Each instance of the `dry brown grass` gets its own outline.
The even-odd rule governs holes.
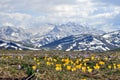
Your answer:
[[[120,78],[120,70],[119,68],[113,69],[109,69],[108,70],[107,65],[112,65],[113,63],[118,64],[120,64],[120,52],[110,52],[100,53],[82,52],[77,52],[79,51],[74,52],[70,51],[72,52],[54,51],[4,51],[6,50],[2,51],[1,49],[0,54],[0,79],[7,80],[13,80],[17,79],[21,80],[26,78],[26,79],[32,75],[33,75],[31,79],[31,80],[35,80],[35,78],[42,80],[83,80],[81,79],[88,80],[119,80]],[[102,60],[106,63],[102,68],[102,65],[100,70],[93,70],[90,74],[89,72],[85,72],[85,73],[80,70],[82,69],[78,69],[75,71],[67,71],[65,67],[63,67],[62,71],[56,71],[55,68],[55,64],[59,64],[58,63],[63,65],[63,63],[61,61],[62,58],[68,58],[73,61],[76,61],[77,58],[80,58],[84,60],[84,59],[89,58],[92,56],[90,55],[95,55],[96,57],[100,57],[100,60]],[[50,61],[54,63],[54,65],[50,65],[49,67],[46,63],[48,61],[44,59],[46,55],[47,59],[48,58],[50,57],[57,60],[57,62],[52,61]],[[86,63],[90,63],[86,65],[89,66],[91,66],[93,68],[94,65],[100,61],[96,60],[92,60],[94,61],[90,61]],[[34,65],[37,66],[37,69],[35,70],[32,69],[33,64]],[[33,59],[35,58],[39,61],[38,62],[40,61],[40,65],[35,64],[37,63],[37,61]],[[104,56],[110,59],[107,61],[104,60]],[[22,66],[20,67],[22,68],[18,69],[18,65]],[[84,62],[80,62],[83,64],[84,64]],[[72,65],[73,67],[73,64],[69,64]]]

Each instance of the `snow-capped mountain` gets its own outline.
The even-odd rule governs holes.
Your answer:
[[[64,38],[53,42],[42,47],[44,48],[53,49],[64,50],[68,51],[72,50],[87,51],[85,50],[90,51],[106,51],[111,49],[112,47],[111,48],[112,45],[106,42],[106,40],[100,36],[98,36],[87,34],[83,34],[79,35],[74,35],[67,37]]]
[[[0,27],[0,48],[11,49],[19,50],[26,49],[32,50],[36,50],[38,49],[33,49],[36,48],[41,48],[54,49],[70,51],[71,50],[77,50],[84,51],[82,50],[95,51],[105,51],[115,49],[120,47],[120,30],[112,32],[106,33],[103,32],[103,31],[92,28],[78,24],[70,22],[69,22],[65,24],[57,24],[53,26],[53,24],[47,24],[44,26],[48,26],[41,29],[41,27],[37,28],[36,29],[35,33],[31,32],[31,31],[35,29],[29,30],[8,26]],[[32,48],[26,47],[25,46],[30,46],[35,48]],[[18,42],[22,44],[18,44]],[[48,28],[48,29],[45,28],[49,27]],[[23,45],[26,45],[24,46],[21,46]]]
[[[31,39],[30,42],[34,44],[34,46],[39,47],[43,45],[47,44],[56,40],[58,40],[65,37],[72,35],[85,34],[90,34],[99,35],[105,33],[103,31],[92,28],[87,27],[76,23],[70,22],[69,22],[65,24],[61,24],[55,25],[55,26],[50,32],[42,36],[37,36],[39,35],[35,36],[33,36],[35,37]]]
[[[60,37],[72,35],[85,34],[93,34],[96,35],[94,34],[99,35],[105,33],[103,31],[92,28],[89,27],[85,25],[82,25],[77,23],[71,22],[69,22],[65,24],[61,24],[55,25],[54,29],[49,33],[47,34],[52,35],[58,35]]]
[[[116,48],[119,48],[120,46],[120,30],[112,32],[110,32],[103,35],[99,35],[87,34],[74,35],[60,39],[61,40],[54,41],[50,43],[43,46],[41,47],[44,48],[51,49],[64,50],[68,51],[72,50],[87,51],[85,50],[90,51],[103,51],[112,50]]]
[[[10,50],[8,49],[13,50],[40,50],[38,49],[37,49],[26,47],[20,44],[13,42],[0,39],[0,49],[6,49]]]
[[[24,40],[30,38],[31,34],[27,32],[23,29],[22,28],[18,28],[10,26],[2,26],[4,27],[0,27],[0,38],[2,39],[14,41],[19,41]]]
[[[104,34],[103,36],[106,40],[107,42],[117,47],[120,47],[120,30],[116,31],[115,31]]]
[[[49,24],[42,24],[37,27],[36,26],[28,29],[26,30],[31,33],[37,37],[37,36],[41,36],[46,34],[50,32],[54,27],[54,24],[53,24],[47,23]]]

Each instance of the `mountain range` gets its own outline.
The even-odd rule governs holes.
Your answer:
[[[41,49],[37,49],[23,46],[23,45],[10,41],[5,40],[1,39],[3,40],[0,40],[0,49],[15,50],[39,50]]]
[[[112,32],[106,33],[104,31],[96,29],[83,25],[71,22],[67,22],[69,23],[62,24],[58,24],[52,25],[54,24],[48,24],[44,25],[41,27],[33,29],[24,29],[11,26],[6,26],[0,27],[0,48],[12,49],[19,50],[27,50],[25,49],[32,50],[45,49],[66,50],[65,51],[75,50],[84,51],[103,51],[112,50],[120,47],[120,30]],[[5,47],[8,46],[10,47]],[[33,48],[28,48],[31,47]]]

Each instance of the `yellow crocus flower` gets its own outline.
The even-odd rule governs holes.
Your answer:
[[[54,62],[57,62],[57,59],[53,59]]]
[[[40,62],[37,62],[37,65],[40,65]]]
[[[87,66],[87,70],[88,69],[91,67]]]
[[[82,68],[82,72],[86,73],[84,72],[86,72],[86,67],[84,65]]]
[[[63,66],[66,66],[68,64],[64,63]]]
[[[38,62],[39,62],[39,59],[35,60]]]
[[[91,60],[94,60],[96,58],[93,56],[92,55]]]
[[[70,63],[73,64],[75,63],[71,60]]]
[[[6,59],[8,59],[8,56],[6,56]]]
[[[114,70],[115,69],[117,68],[117,67],[115,63],[113,65]]]
[[[37,59],[35,56],[33,60],[36,61]]]
[[[52,61],[52,58],[50,57],[46,59],[49,61]]]
[[[31,67],[33,68],[31,69],[36,70],[37,67],[35,65]]]
[[[89,67],[88,72],[91,73],[93,69],[91,67],[90,69]]]
[[[120,70],[120,64],[117,64],[117,66]]]
[[[47,60],[47,57],[45,55],[44,60]]]
[[[100,59],[98,56],[97,60],[99,61]]]
[[[74,63],[79,64],[79,60],[75,60],[77,61]]]
[[[61,61],[64,62],[65,60],[63,57]]]
[[[59,64],[56,64],[56,67],[61,67],[63,65]]]
[[[108,61],[108,57],[105,57],[104,60]]]
[[[75,67],[70,70],[72,71],[76,71],[77,69]]]
[[[46,62],[47,65],[51,65],[51,62]]]
[[[97,63],[94,67],[94,69],[100,69],[100,67]]]
[[[110,65],[108,65],[108,68],[111,69],[113,67]]]
[[[84,63],[84,66],[86,66],[86,63]]]
[[[88,62],[90,60],[87,58],[82,61],[84,62]]]
[[[67,70],[71,70],[71,66],[67,66]]]
[[[80,65],[76,65],[76,68],[79,69],[83,66]]]
[[[62,69],[62,67],[56,67],[55,70],[57,71],[61,71]]]
[[[102,61],[99,62],[100,65],[104,65],[106,63]]]

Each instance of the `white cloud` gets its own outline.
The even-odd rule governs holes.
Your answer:
[[[23,27],[24,28],[27,27],[27,25],[29,24],[30,20],[32,20],[32,16],[29,15],[27,14],[21,14],[21,13],[4,13],[4,12],[0,12],[0,24],[1,26],[4,26],[5,24],[11,24],[17,27]],[[28,23],[28,24],[27,23]]]
[[[120,1],[116,0],[116,1],[111,0],[107,1],[103,0],[3,0],[1,1],[0,2],[0,25],[4,24],[5,23],[10,23],[16,26],[27,27],[37,26],[36,27],[40,26],[40,24],[47,23],[61,23],[71,21],[83,23],[85,23],[91,26],[92,27],[103,27],[105,26],[107,28],[118,28],[119,26],[118,21],[115,20],[120,20],[117,16],[120,14],[120,7],[118,2]],[[116,26],[118,27],[113,27]]]

